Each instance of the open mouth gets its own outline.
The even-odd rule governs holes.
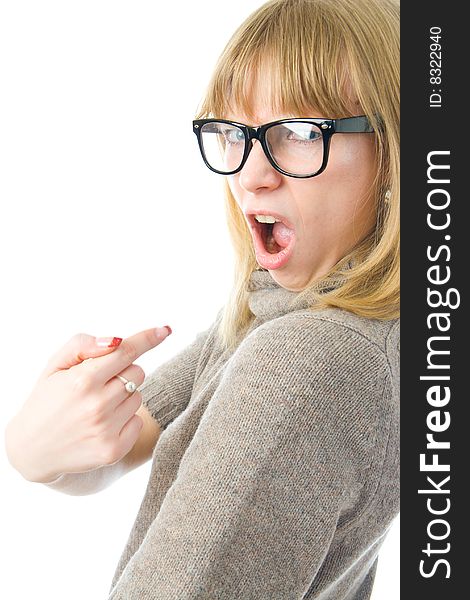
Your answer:
[[[274,223],[260,223],[256,222],[260,229],[260,235],[264,245],[265,249],[271,254],[276,254],[280,252],[283,248],[276,242],[273,236],[273,231]]]
[[[259,222],[252,213],[248,217],[251,228],[256,256],[259,264],[265,268],[270,269],[275,269],[284,266],[289,260],[293,252],[295,244],[295,230],[281,220],[271,223]],[[279,220],[281,217],[274,216]]]

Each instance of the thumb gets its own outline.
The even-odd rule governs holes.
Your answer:
[[[114,337],[96,337],[83,333],[78,333],[71,338],[62,348],[50,357],[42,376],[48,376],[57,371],[71,368],[87,359],[108,354],[115,350],[122,342],[122,338]]]

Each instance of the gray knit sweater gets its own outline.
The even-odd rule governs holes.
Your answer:
[[[297,294],[280,287],[266,270],[253,271],[249,285],[249,305],[256,318],[234,352],[223,352],[214,334],[221,311],[209,329],[198,334],[191,345],[153,371],[141,386],[143,401],[163,429],[153,453],[150,478],[137,516],[113,578],[108,600],[369,600],[378,560],[378,551],[399,508],[399,320],[383,321],[364,318],[339,309],[308,310],[306,306],[292,310],[289,303]]]

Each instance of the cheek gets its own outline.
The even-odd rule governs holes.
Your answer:
[[[330,156],[332,165],[328,164],[327,169],[331,166],[331,170],[330,175],[335,177],[338,182],[349,187],[356,191],[365,186],[369,186],[374,177],[374,151],[370,144],[366,143],[344,143],[341,151],[335,152],[333,145],[334,140],[332,140],[331,151]]]
[[[326,170],[317,178],[299,183],[300,190],[298,206],[304,229],[308,231],[315,227],[319,236],[329,236],[333,233],[348,231],[353,220],[356,226],[369,220],[369,215],[371,211],[370,200],[368,193],[371,189],[375,174],[374,147],[370,140],[352,139],[352,133],[351,138],[346,140],[335,140],[335,135],[331,143],[328,164]]]
[[[228,176],[227,179],[229,187],[230,190],[235,200],[241,208],[241,204],[240,200],[241,196],[240,191],[240,187],[238,181],[239,181],[239,177],[238,175],[234,175],[232,176]]]

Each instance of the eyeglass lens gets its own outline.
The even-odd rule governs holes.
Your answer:
[[[294,175],[306,175],[316,173],[321,167],[323,160],[323,149],[322,132],[318,126],[312,123],[302,122],[289,122],[272,126],[266,131],[266,141],[273,160],[283,170]],[[217,122],[211,122],[203,125],[201,129],[201,139],[204,153],[208,162],[215,170],[227,173],[236,170],[241,164],[245,148],[245,134],[239,127],[225,123]]]

